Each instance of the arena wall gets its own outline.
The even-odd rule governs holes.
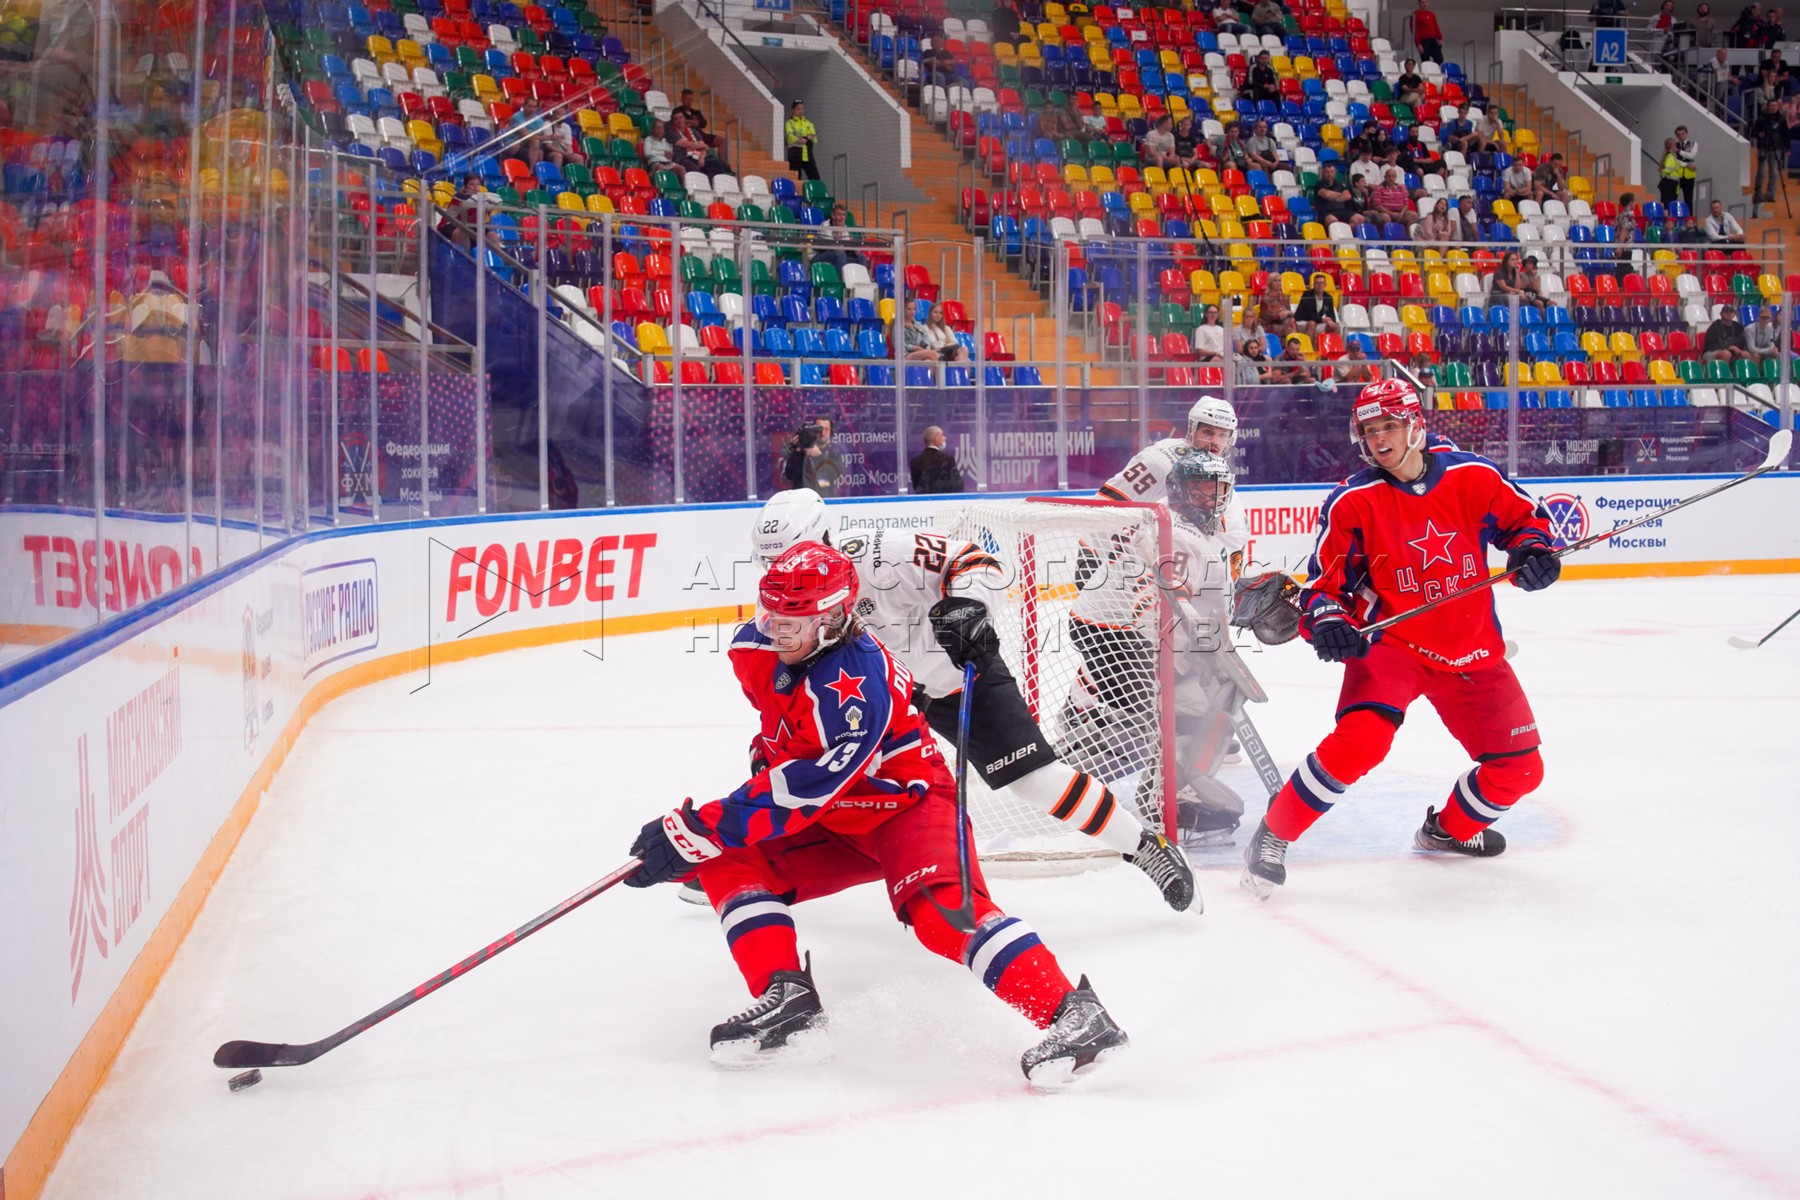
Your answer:
[[[106,550],[64,545],[92,535],[93,521],[44,512],[0,512],[0,568],[13,598],[33,603],[28,619],[71,633],[45,654],[0,667],[0,758],[9,766],[0,811],[0,1145],[10,1147],[0,1178],[0,1198],[34,1197],[165,970],[261,799],[312,713],[353,687],[390,687],[398,699],[429,683],[433,669],[461,658],[559,641],[600,645],[606,637],[659,629],[689,629],[695,649],[719,645],[750,611],[756,576],[747,553],[749,504],[516,515],[358,527],[292,538],[217,571],[202,548],[196,577],[187,532],[122,516],[108,518],[106,539],[145,547],[145,577],[166,583],[147,604],[94,625],[94,609],[54,604],[78,590],[106,599]],[[1778,514],[1800,511],[1800,474],[1750,484],[1570,563],[1566,577],[1800,571],[1800,526]],[[1694,493],[1715,476],[1547,479],[1529,482],[1570,540]],[[1272,566],[1303,569],[1325,487],[1244,489],[1254,560]],[[954,497],[847,501],[834,506],[836,532],[928,525],[962,500]],[[191,1047],[197,1065],[211,1057],[211,1045]]]

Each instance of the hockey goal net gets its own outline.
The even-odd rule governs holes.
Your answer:
[[[1006,661],[1039,725],[1064,763],[1099,777],[1154,830],[1174,828],[1175,789],[1162,765],[1173,758],[1172,661],[1167,639],[1154,635],[1169,626],[1168,598],[1156,571],[1170,559],[1169,513],[1163,507],[1084,498],[1030,499],[975,503],[956,510],[950,530],[993,554],[1007,571],[1008,587],[989,601]],[[1008,795],[991,791],[969,773],[970,815],[984,862],[1067,863],[1075,867],[1113,853],[1051,816]]]

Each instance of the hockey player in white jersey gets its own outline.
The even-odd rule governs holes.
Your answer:
[[[911,670],[916,682],[915,699],[934,731],[954,740],[965,662],[974,661],[977,673],[968,740],[969,761],[989,788],[1000,791],[1117,851],[1149,877],[1174,910],[1201,909],[1190,868],[1174,842],[1148,827],[1101,781],[1062,762],[1036,722],[1002,656],[987,607],[990,590],[1005,591],[1008,570],[979,545],[930,529],[886,530],[831,540],[826,505],[814,492],[796,489],[776,494],[756,516],[752,547],[759,567],[798,542],[815,541],[832,544],[855,564],[861,586],[855,611],[864,625]]]
[[[1228,843],[1244,812],[1244,800],[1214,777],[1224,759],[1234,716],[1244,698],[1263,698],[1241,663],[1235,662],[1227,628],[1234,571],[1232,542],[1223,535],[1234,501],[1233,472],[1228,462],[1212,452],[1185,448],[1170,457],[1169,471],[1158,482],[1171,507],[1172,561],[1159,577],[1113,560],[1097,564],[1070,609],[1070,639],[1083,654],[1083,665],[1064,716],[1075,747],[1095,747],[1092,756],[1064,747],[1075,763],[1113,781],[1132,764],[1118,751],[1156,738],[1161,716],[1155,703],[1157,646],[1166,640],[1171,651],[1176,731],[1173,775],[1177,788],[1181,840],[1191,845]],[[1169,628],[1161,628],[1160,591],[1171,603]]]
[[[1238,418],[1232,405],[1222,397],[1204,395],[1189,409],[1186,438],[1166,438],[1146,447],[1097,490],[1100,497],[1117,501],[1169,504],[1169,482],[1176,463],[1191,451],[1205,451],[1230,463],[1238,429]],[[1245,517],[1234,495],[1218,518],[1218,531],[1214,536],[1224,545],[1235,576],[1243,565],[1241,557],[1249,539]]]

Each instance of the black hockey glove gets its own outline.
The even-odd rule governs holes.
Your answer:
[[[1554,555],[1553,548],[1537,540],[1514,548],[1508,554],[1508,569],[1517,571],[1512,580],[1522,591],[1533,592],[1548,587],[1560,577],[1561,560]]]
[[[977,600],[965,597],[951,597],[939,601],[930,610],[928,616],[937,642],[956,666],[961,669],[971,663],[975,664],[977,671],[985,673],[990,663],[999,656],[999,641],[986,606]]]
[[[1363,632],[1349,621],[1343,610],[1334,603],[1314,608],[1308,638],[1320,659],[1329,662],[1343,662],[1350,658],[1361,658],[1368,653],[1370,644]]]
[[[699,863],[718,856],[722,851],[694,810],[692,801],[688,800],[678,809],[646,824],[630,848],[630,854],[642,861],[639,869],[623,881],[628,886],[640,888],[690,877]]]

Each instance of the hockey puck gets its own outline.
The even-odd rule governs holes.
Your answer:
[[[259,1069],[254,1068],[231,1077],[228,1081],[228,1087],[233,1092],[244,1090],[261,1082],[263,1077]]]

